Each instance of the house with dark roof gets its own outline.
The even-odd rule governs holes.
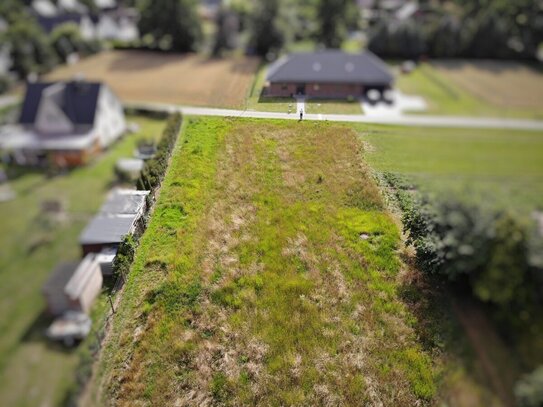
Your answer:
[[[19,164],[38,165],[52,165],[60,167],[71,167],[85,164],[101,151],[106,148],[125,132],[126,124],[122,104],[109,87],[103,83],[75,80],[68,82],[58,82],[54,83],[44,82],[28,84],[18,124],[4,128],[0,133],[0,149],[14,157]]]
[[[296,53],[290,54],[278,60],[269,67],[266,79],[267,83],[262,96],[279,97],[290,97],[296,95],[304,95],[317,98],[357,98],[365,95],[367,91],[375,89],[382,92],[391,88],[394,82],[394,78],[385,63],[375,55],[368,51],[357,54],[348,53],[338,50],[327,50],[308,53]]]

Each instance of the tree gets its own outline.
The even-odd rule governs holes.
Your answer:
[[[98,51],[101,45],[96,41],[87,41],[82,38],[79,28],[75,23],[66,23],[60,25],[53,30],[50,37],[51,44],[57,55],[62,61],[66,61],[69,55],[76,53],[84,55],[93,53]]]
[[[140,3],[141,17],[139,23],[139,28],[145,42],[145,39],[151,46],[164,50],[168,50],[184,52],[188,52],[196,50],[202,38],[202,32],[200,23],[196,8],[197,4],[196,0],[144,0]]]
[[[217,28],[212,52],[214,56],[220,56],[224,50],[230,50],[235,48],[237,43],[237,37],[239,30],[239,16],[234,11],[230,10],[223,6],[222,6],[218,13],[216,24]]]
[[[4,34],[4,39],[11,47],[11,56],[13,63],[13,70],[24,78],[31,73],[44,73],[51,69],[56,63],[56,57],[46,35],[33,19],[29,19],[15,21]]]
[[[286,41],[286,37],[285,33],[280,27],[280,0],[259,0],[255,6],[251,20],[251,37],[250,44],[256,54],[262,56],[267,56],[271,52],[277,52],[282,48]]]
[[[316,38],[320,43],[329,48],[339,48],[347,35],[349,22],[353,21],[352,16],[357,14],[357,8],[352,0],[320,0],[317,9],[317,16],[318,26],[316,34]]]

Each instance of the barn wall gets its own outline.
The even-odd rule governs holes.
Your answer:
[[[321,98],[328,98],[345,99],[349,97],[354,97],[356,98],[362,96],[364,92],[364,86],[360,84],[344,84],[322,83],[313,83],[315,82],[303,84],[306,93],[304,94],[310,97]],[[265,96],[274,97],[290,97],[296,94],[298,89],[298,85],[293,83],[271,83],[265,92]]]

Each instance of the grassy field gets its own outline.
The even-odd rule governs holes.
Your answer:
[[[472,63],[466,63],[458,65],[442,62],[422,64],[410,74],[400,75],[397,79],[397,86],[402,92],[424,97],[429,106],[427,113],[445,115],[482,116],[512,118],[543,118],[543,100],[540,96],[543,83],[543,75],[519,64],[507,65],[496,62],[491,66]]]
[[[81,256],[77,238],[87,222],[97,211],[114,180],[113,166],[118,158],[131,156],[139,137],[151,138],[159,136],[163,125],[162,121],[132,117],[128,120],[138,122],[141,127],[139,134],[126,136],[91,165],[73,171],[65,175],[50,178],[38,172],[29,171],[21,173],[9,183],[17,193],[17,199],[0,204],[0,272],[3,282],[0,288],[0,331],[0,399],[3,406],[46,406],[57,405],[64,399],[66,392],[75,382],[74,372],[79,359],[76,351],[67,351],[46,342],[42,334],[48,321],[42,314],[44,304],[40,291],[42,285],[56,264],[62,261],[71,261]],[[68,219],[60,223],[53,222],[39,212],[41,202],[52,199],[64,202]]]
[[[357,100],[351,102],[343,101],[330,100],[314,99],[310,99],[306,101],[305,108],[306,113],[311,114],[362,114],[362,108],[360,102]]]
[[[543,208],[543,133],[506,130],[433,129],[376,126],[369,129],[364,126],[359,126],[361,137],[367,145],[366,158],[370,165],[378,170],[406,174],[424,189],[439,194],[461,194],[470,199],[476,199],[486,204],[512,208],[527,213],[537,207]]]
[[[120,406],[141,405],[356,405],[413,405],[430,403],[436,392],[436,374],[431,358],[419,347],[413,327],[415,319],[399,299],[398,288],[403,266],[398,253],[400,242],[398,227],[383,206],[380,193],[362,159],[363,147],[355,131],[339,124],[202,118],[190,120],[178,144],[149,227],[143,236],[123,296],[122,306],[116,315],[91,388],[94,399],[89,404],[115,403]]]
[[[245,97],[250,88],[259,63],[258,58],[236,57],[220,59],[213,59],[200,55],[185,55],[138,51],[108,51],[82,60],[74,65],[60,67],[46,78],[51,80],[70,79],[82,73],[87,80],[100,80],[108,83],[124,102],[157,102],[179,104],[233,108],[242,108],[245,102]]]

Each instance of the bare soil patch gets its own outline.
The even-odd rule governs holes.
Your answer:
[[[145,51],[108,51],[85,59],[73,65],[61,67],[46,77],[51,80],[69,79],[82,74],[86,79],[103,81],[110,85],[122,100],[128,102],[155,102],[236,108],[243,106],[259,62],[256,58],[242,57],[218,59],[210,59],[204,56],[192,54],[167,54]]]

